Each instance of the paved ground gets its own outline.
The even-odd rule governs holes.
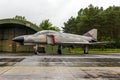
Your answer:
[[[78,55],[28,55],[22,56],[24,55],[0,55],[0,80],[120,80],[120,53],[116,53],[112,54],[96,54]]]

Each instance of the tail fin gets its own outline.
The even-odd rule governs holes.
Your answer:
[[[92,37],[93,39],[93,40],[97,41],[97,29],[93,29],[84,34],[84,36]]]

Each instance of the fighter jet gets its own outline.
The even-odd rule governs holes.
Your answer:
[[[31,35],[24,35],[13,38],[13,41],[18,42],[25,45],[36,45],[35,49],[35,53],[39,53],[37,51],[37,45],[39,44],[44,45],[48,45],[46,44],[51,45],[58,45],[58,53],[61,54],[62,46],[67,47],[79,46],[83,46],[84,48],[84,54],[88,54],[88,46],[93,45],[101,45],[108,44],[108,42],[97,42],[97,29],[93,29],[91,30],[86,33],[82,35],[71,34],[69,33],[65,33],[49,30],[43,30]]]

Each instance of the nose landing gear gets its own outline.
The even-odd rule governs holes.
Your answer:
[[[35,55],[36,55],[40,53],[45,53],[45,47],[42,45],[38,45],[34,46],[35,53],[34,51]]]

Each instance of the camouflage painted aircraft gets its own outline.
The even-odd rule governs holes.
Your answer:
[[[67,33],[63,33],[50,30],[43,30],[36,33],[32,35],[25,35],[19,36],[14,38],[13,41],[18,42],[25,45],[36,45],[35,52],[38,53],[37,50],[37,46],[38,44],[47,45],[47,44],[50,45],[58,45],[58,53],[61,54],[62,46],[67,47],[82,46],[84,47],[84,54],[88,54],[88,46],[93,45],[102,45],[110,43],[108,42],[97,42],[97,29],[93,29],[91,30],[86,33],[82,35],[71,34]]]

